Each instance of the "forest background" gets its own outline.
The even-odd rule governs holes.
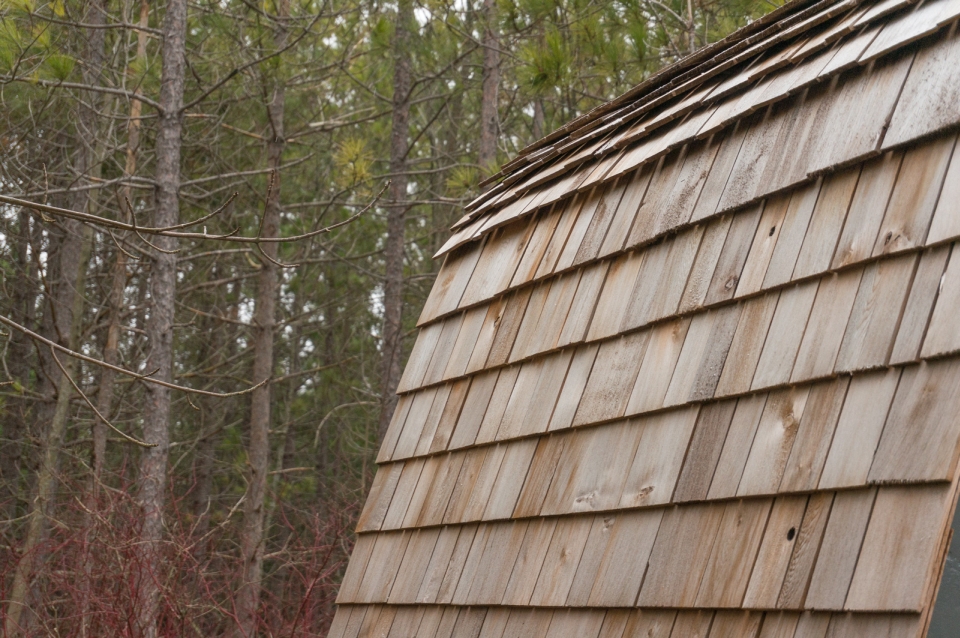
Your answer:
[[[466,204],[502,162],[555,128],[637,84],[651,73],[775,8],[777,0],[102,0],[1,0],[0,5],[0,476],[0,630],[3,636],[323,636],[352,543],[352,530],[375,470],[376,448],[395,405],[395,390],[419,312],[440,264],[431,259]]]

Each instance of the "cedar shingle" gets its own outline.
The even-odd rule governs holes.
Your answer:
[[[941,134],[960,121],[949,55],[960,41],[955,26],[907,48],[898,46],[941,28],[958,13],[956,1],[928,0],[915,11],[900,0],[858,6],[836,3],[784,9],[784,21],[734,52],[724,43],[696,70],[657,96],[634,93],[566,128],[536,152],[508,165],[509,180],[478,199],[442,252],[449,251],[419,323],[423,326],[400,384],[401,396],[378,459],[380,467],[359,523],[360,536],[344,581],[333,629],[338,638],[363,635],[491,638],[542,635],[624,638],[631,635],[806,637],[916,634],[932,602],[960,458],[960,341],[951,310],[960,303],[960,262],[946,244],[957,236],[955,133]],[[711,73],[733,54],[721,76]]]

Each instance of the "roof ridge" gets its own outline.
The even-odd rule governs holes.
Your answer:
[[[528,155],[528,163],[517,164],[515,170],[465,207],[465,215],[451,227],[456,232],[438,253],[437,257],[478,235],[465,230],[471,224],[482,234],[512,217],[504,211],[521,214],[555,201],[556,189],[563,185],[574,190],[603,181],[620,172],[621,159],[645,139],[677,125],[683,128],[697,106],[725,102],[732,95],[754,89],[766,76],[779,73],[782,67],[802,64],[805,59],[853,32],[868,28],[882,17],[918,4],[917,0],[821,0],[792,13],[745,37],[710,58],[708,63],[693,66],[635,102],[596,118],[604,123],[592,132],[576,137],[572,136]],[[739,66],[757,63],[756,72],[739,73],[747,82],[714,81]],[[655,152],[668,151],[680,142],[700,137],[701,133],[689,131]],[[805,45],[803,38],[810,32],[814,46]],[[477,227],[480,218],[487,218],[494,210],[498,213]],[[636,120],[647,115],[646,126],[638,126]],[[581,176],[576,184],[571,183],[570,174]],[[818,40],[819,29],[826,34]],[[556,187],[542,186],[551,181]],[[696,120],[689,123],[696,129]]]
[[[629,89],[619,96],[597,106],[567,123],[521,150],[516,157],[504,165],[498,173],[482,181],[481,186],[498,182],[512,174],[514,168],[535,152],[542,149],[548,144],[589,125],[648,91],[653,98],[658,97],[656,88],[673,89],[677,80],[688,79],[689,75],[706,65],[707,69],[741,51],[736,45],[746,43],[745,47],[758,41],[746,42],[753,36],[760,35],[771,27],[782,30],[791,25],[783,25],[792,18],[801,20],[809,13],[814,13],[830,5],[847,5],[849,9],[859,4],[861,0],[812,0],[793,0],[716,42],[707,45],[693,53],[656,72],[639,84]]]

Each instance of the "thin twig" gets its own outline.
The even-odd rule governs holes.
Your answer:
[[[216,526],[198,539],[193,543],[184,548],[185,550],[189,551],[191,550],[202,542],[212,534],[225,526],[229,521],[232,516],[246,499],[246,492],[231,508],[221,522]]]
[[[78,386],[57,356],[55,349],[51,346],[51,355],[64,376],[69,382],[73,388],[77,393],[102,422],[119,435],[129,442],[144,448],[150,448],[157,447],[157,444],[146,443],[135,438],[123,432],[105,418]]]
[[[301,376],[308,374],[312,374],[340,366],[349,361],[358,358],[358,355],[352,356],[332,364],[323,365],[308,369],[273,378],[270,381],[271,384],[275,384]]]
[[[0,202],[26,208],[40,212],[45,212],[98,226],[135,232],[139,235],[148,234],[182,239],[224,241],[236,243],[280,243],[295,242],[321,235],[351,223],[371,209],[379,201],[391,182],[387,181],[375,198],[359,211],[343,221],[312,231],[298,235],[287,237],[264,238],[237,236],[238,229],[227,234],[215,235],[207,233],[179,232],[164,228],[139,227],[134,224],[128,224],[90,214],[28,201],[0,194]]]
[[[313,448],[316,449],[319,443],[319,438],[322,427],[323,427],[328,419],[337,411],[343,408],[364,405],[374,405],[378,403],[377,401],[356,401],[358,402],[353,402],[341,404],[331,409],[320,422],[317,427],[315,432],[315,436],[313,444]]]
[[[139,374],[69,349],[39,335],[4,316],[0,315],[0,322],[18,331],[36,341],[77,359],[115,371],[136,380],[140,380],[176,390],[216,398],[225,398],[247,394],[268,383],[268,379],[246,389],[229,393],[219,393],[191,388],[160,380],[151,378],[156,371],[145,374]]]
[[[125,255],[129,258],[134,261],[140,261],[140,258],[135,256],[126,250],[122,247],[119,241],[113,233],[111,229],[107,229],[107,231],[119,251]]]
[[[324,2],[324,6],[315,16],[311,22],[293,41],[288,43],[282,48],[269,54],[243,64],[234,68],[223,78],[217,82],[198,97],[192,101],[181,107],[180,112],[185,112],[202,102],[208,97],[245,69],[258,65],[274,57],[278,56],[297,45],[312,29],[317,22],[321,19],[323,8],[327,5]]]
[[[135,99],[154,108],[159,112],[162,112],[159,103],[140,94],[133,94],[125,90],[103,86],[98,86],[79,83],[47,80],[30,77],[19,77],[8,75],[0,76],[0,84],[5,84],[15,82],[28,83],[41,86],[47,88],[53,88],[76,89],[107,94],[120,96],[130,99]]]

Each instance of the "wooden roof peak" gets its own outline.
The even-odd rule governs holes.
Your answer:
[[[438,253],[438,257],[520,216],[552,204],[555,200],[616,177],[645,161],[652,161],[675,148],[710,135],[722,127],[732,125],[757,108],[783,100],[809,86],[831,78],[852,66],[865,65],[871,60],[855,58],[794,82],[771,82],[771,78],[791,75],[804,61],[870,32],[875,37],[876,25],[887,23],[889,15],[909,12],[917,0],[796,0],[658,73],[620,97],[585,114],[526,149],[496,176],[495,185],[466,206],[466,215],[453,226],[454,234]],[[884,55],[909,42],[905,39],[879,53]],[[750,103],[733,104],[741,97]],[[708,111],[719,111],[726,119]],[[629,153],[631,162],[621,159]]]

